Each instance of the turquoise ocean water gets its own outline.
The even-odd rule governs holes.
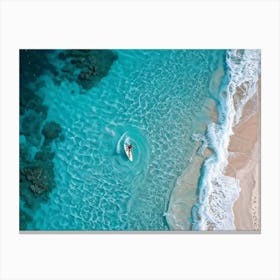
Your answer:
[[[166,218],[171,195],[178,179],[191,165],[194,157],[205,157],[197,151],[198,142],[193,135],[205,135],[208,125],[212,123],[214,117],[209,112],[215,112],[219,106],[219,94],[221,87],[226,85],[226,50],[113,50],[116,57],[109,70],[99,82],[92,87],[84,88],[74,79],[63,79],[65,60],[59,58],[60,50],[47,52],[47,59],[53,71],[42,71],[27,85],[40,99],[45,109],[45,117],[35,128],[31,116],[32,106],[20,115],[21,132],[20,143],[28,155],[29,163],[24,162],[21,149],[21,170],[33,164],[33,159],[38,158],[38,150],[48,146],[49,168],[52,172],[46,173],[45,180],[51,173],[53,177],[53,186],[46,196],[36,203],[40,194],[36,193],[33,200],[28,202],[21,189],[21,218],[25,217],[24,229],[31,230],[165,230],[176,229]],[[46,123],[54,122],[59,125],[60,136],[47,145],[44,135],[40,134],[36,143],[23,132],[36,129],[42,133]],[[195,221],[199,204],[194,207],[190,203],[188,214],[185,219],[197,229],[199,223]],[[125,154],[123,146],[127,138],[131,143],[134,160],[130,162]],[[34,172],[31,177],[25,176],[31,183],[21,183],[21,188],[25,184],[34,189]],[[198,185],[190,191],[198,199]],[[223,74],[216,80],[212,80],[218,71]]]

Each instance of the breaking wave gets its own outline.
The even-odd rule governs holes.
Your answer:
[[[230,137],[233,133],[232,129],[240,120],[244,106],[258,91],[258,79],[260,72],[260,50],[228,50],[226,60],[227,67],[226,74],[220,93],[218,108],[219,117],[218,122],[209,124],[206,133],[206,137],[207,147],[213,151],[213,154],[204,161],[201,171],[198,188],[198,200],[192,210],[192,230],[235,230],[234,222],[233,205],[238,198],[240,189],[238,180],[232,177],[226,176],[224,172],[228,162],[228,149]]]

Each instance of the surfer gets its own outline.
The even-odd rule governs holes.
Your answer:
[[[133,146],[131,144],[127,146],[129,152],[131,152],[131,150]]]

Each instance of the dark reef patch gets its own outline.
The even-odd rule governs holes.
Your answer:
[[[53,51],[51,50],[20,50],[20,86],[24,85],[27,81],[29,82],[33,82],[43,74],[47,71],[51,72],[55,75],[57,75],[57,72],[55,66],[50,63],[48,59],[47,55]]]
[[[97,85],[103,77],[107,76],[108,73],[113,63],[117,58],[117,54],[110,50],[64,50],[59,52],[58,57],[61,60],[65,62],[61,69],[62,76],[68,80],[77,82],[83,89],[89,89]]]
[[[23,85],[22,87],[21,85],[20,98],[20,114],[23,115],[25,114],[27,110],[32,110],[39,114],[40,113],[42,114],[43,118],[46,118],[47,114],[47,108],[43,103],[42,97],[34,93],[34,91]]]
[[[52,176],[48,175],[53,175],[52,164],[45,164],[44,162],[40,162],[37,160],[38,161],[34,161],[34,165],[29,166],[22,169],[22,175],[24,176],[25,182],[29,182],[27,184],[31,191],[35,194],[40,194],[49,192],[52,189],[53,185]]]
[[[45,140],[45,144],[48,144],[53,140],[59,137],[59,136],[62,131],[62,129],[59,124],[53,121],[46,123],[42,131],[43,136],[44,134]]]

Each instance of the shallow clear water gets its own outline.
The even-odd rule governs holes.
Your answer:
[[[208,98],[217,98],[217,89],[209,87],[212,74],[216,70],[219,60],[224,60],[225,50],[117,50],[118,58],[113,64],[107,76],[96,86],[79,94],[80,89],[77,83],[65,80],[59,85],[54,82],[51,74],[46,74],[40,77],[46,84],[39,89],[38,95],[44,96],[44,104],[48,106],[47,121],[54,121],[60,124],[65,141],[56,141],[52,143],[52,148],[55,153],[54,161],[55,186],[49,196],[48,200],[40,205],[32,214],[32,220],[28,224],[27,229],[51,230],[169,230],[164,214],[167,210],[170,196],[178,178],[189,165],[197,143],[191,138],[194,133],[204,133],[206,126],[211,120],[202,108]],[[124,152],[123,143],[128,136],[133,146],[133,162],[129,161]],[[50,62],[59,68],[60,62],[55,51],[49,55]]]

